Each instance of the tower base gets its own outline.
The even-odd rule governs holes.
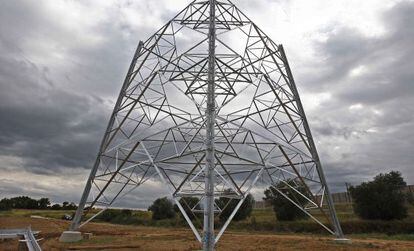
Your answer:
[[[342,244],[349,244],[353,242],[349,239],[345,238],[336,238],[338,239],[334,239],[334,242]]]
[[[64,231],[61,235],[59,239],[59,242],[69,243],[74,242],[78,242],[82,240],[82,236],[81,232],[77,231]]]

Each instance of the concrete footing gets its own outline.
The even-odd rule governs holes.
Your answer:
[[[81,232],[77,231],[64,231],[61,235],[59,239],[60,242],[68,243],[73,242],[77,242],[82,240],[82,236]]]
[[[343,238],[338,238],[333,240],[337,243],[348,244],[349,244],[353,242],[349,239]]]
[[[83,232],[82,237],[84,240],[88,240],[92,238],[93,234],[91,233],[84,233]]]

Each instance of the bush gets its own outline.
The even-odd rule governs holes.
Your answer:
[[[220,198],[216,200],[216,204],[223,210],[220,214],[219,217],[221,221],[224,221],[228,219],[240,200],[236,199],[232,199],[225,197],[220,197]],[[251,215],[253,208],[254,203],[254,199],[252,195],[248,194],[246,198],[235,215],[233,219],[235,221],[239,221],[245,219]]]
[[[131,214],[132,214],[130,210],[109,209],[108,209],[107,209],[98,216],[96,218],[107,222],[113,222],[114,219],[120,216],[122,217],[125,216],[131,216]]]
[[[153,220],[157,220],[173,218],[175,217],[175,214],[174,207],[171,201],[167,199],[167,197],[156,199],[153,203],[147,210],[152,211],[152,218]]]
[[[354,220],[350,221],[342,221],[341,224],[344,234],[363,234],[374,233],[376,234],[381,233],[389,235],[404,234],[411,234],[414,230],[414,222],[410,221],[390,221],[368,220]],[[277,232],[300,233],[326,234],[326,230],[317,223],[313,221],[306,220],[306,221],[301,220],[299,221],[291,221],[273,222],[269,221],[265,222],[248,222],[244,221],[240,222],[236,222],[230,225],[230,229],[242,229],[252,231],[268,231]]]
[[[38,209],[47,209],[50,205],[51,204],[49,198],[40,198],[42,199],[38,200]]]
[[[184,197],[179,200],[179,201],[183,208],[186,213],[191,220],[195,219],[197,217],[201,217],[201,214],[199,213],[194,213],[191,209],[195,207],[196,210],[200,210],[199,199],[195,197]],[[180,212],[180,211],[177,205],[174,205],[174,209],[177,213]]]
[[[62,208],[63,207],[59,204],[55,204],[51,206],[50,209],[55,210],[61,210]]]
[[[21,196],[17,197],[14,197],[9,199],[5,198],[0,201],[0,210],[19,209],[49,209],[58,210],[62,209],[67,210],[73,210],[77,208],[77,206],[72,202],[73,203],[65,202],[63,203],[63,207],[58,204],[54,204],[54,205],[50,207],[50,199],[48,198],[42,198],[38,200],[30,198],[31,197],[25,196]]]
[[[96,219],[103,221],[112,223],[117,224],[129,225],[133,224],[138,225],[146,225],[149,223],[144,219],[140,218],[136,215],[133,214],[131,210],[125,209],[108,209],[106,210],[96,217]]]
[[[399,172],[392,171],[387,174],[380,174],[375,177],[373,181],[365,182],[358,186],[349,188],[354,202],[354,210],[357,215],[364,219],[392,220],[397,219],[402,219],[407,217],[407,208],[406,204],[408,197],[401,189],[407,185]]]
[[[266,189],[264,193],[266,198],[262,198],[266,201],[270,201],[276,216],[277,220],[282,221],[291,221],[299,219],[306,218],[307,216],[304,212],[281,194],[276,190],[278,190],[284,194],[289,198],[297,203],[297,204],[302,205],[306,203],[306,199],[301,196],[290,187],[284,183],[280,182],[279,183]],[[298,187],[293,180],[288,180],[287,183],[303,194],[306,194],[306,189],[302,186]]]
[[[392,221],[370,220],[355,220],[351,221],[341,222],[341,226],[345,234],[373,233],[383,233],[388,235],[403,234],[409,234],[413,233],[414,229],[414,222],[410,221]]]
[[[0,203],[0,211],[7,211],[12,209],[12,204],[10,200],[10,199],[5,198],[1,200]]]
[[[39,205],[38,201],[27,196],[18,196],[20,197],[16,197],[9,199],[9,202],[11,206],[11,208],[18,209],[39,209]]]
[[[77,208],[76,204],[75,204],[72,202],[70,203],[66,201],[64,202],[63,202],[62,206],[62,210],[76,210]]]

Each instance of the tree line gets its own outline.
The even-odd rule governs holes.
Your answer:
[[[55,210],[74,210],[78,207],[72,202],[70,203],[65,201],[61,204],[53,204],[52,206],[49,198],[42,198],[37,200],[26,196],[18,196],[20,197],[7,198],[3,198],[0,202],[0,211],[15,209],[29,209],[48,210],[46,209]]]
[[[414,202],[412,196],[403,192],[402,188],[406,186],[406,183],[399,172],[392,171],[389,173],[376,175],[373,180],[350,188],[350,192],[353,198],[353,208],[356,215],[363,219],[376,220],[400,220],[408,217],[408,210],[407,205]],[[305,207],[307,202],[306,198],[299,196],[297,192],[304,194],[310,193],[307,189],[294,180],[288,180],[275,184],[264,191],[264,200],[270,202],[276,217],[277,221],[292,221],[307,218],[307,214],[291,202]],[[0,199],[0,210],[21,209],[75,210],[78,207],[73,203],[65,202],[62,204],[51,205],[49,198],[42,198],[38,200],[25,196]],[[166,197],[155,199],[155,202],[147,209],[152,212],[152,220],[159,220],[175,218],[177,214],[180,215],[178,206]],[[191,220],[195,219],[202,221],[203,214],[199,203],[199,199],[194,197],[180,198],[180,203]],[[218,215],[219,221],[224,221],[229,217],[233,210],[238,204],[239,200],[225,197],[220,197],[216,199],[215,204],[222,209]],[[252,195],[248,194],[245,200],[232,220],[236,221],[243,220],[251,216],[255,202]],[[116,217],[116,210],[107,210],[99,217],[105,220]],[[132,213],[123,209],[121,217],[126,217]]]
[[[359,185],[350,187],[350,193],[354,200],[353,207],[354,213],[363,219],[374,220],[400,220],[408,217],[408,204],[414,204],[414,199],[411,194],[404,193],[403,188],[407,185],[400,172],[392,171],[389,173],[376,175],[373,180]],[[264,191],[264,196],[263,200],[267,201],[271,204],[277,220],[280,221],[291,221],[308,218],[308,215],[304,212],[308,202],[306,198],[298,194],[298,192],[309,195],[310,191],[300,183],[292,179],[275,184]],[[178,207],[166,197],[155,200],[148,210],[153,212],[152,216],[153,220],[158,220],[174,218],[177,212],[179,212]],[[202,214],[198,199],[193,197],[181,198],[180,202],[190,219],[201,218]],[[225,208],[218,215],[219,219],[224,221],[229,217],[239,200],[220,197],[214,202],[221,208]],[[236,221],[243,220],[250,216],[253,210],[254,202],[253,196],[249,194],[237,213],[232,220]],[[200,211],[198,214],[192,211]],[[302,209],[297,206],[302,206]]]
[[[178,206],[166,197],[156,199],[153,204],[147,209],[152,212],[152,220],[159,220],[173,218],[175,217],[177,213],[181,216]],[[186,213],[191,220],[197,219],[202,221],[203,213],[201,207],[199,203],[199,199],[195,197],[187,197],[179,199],[179,201],[183,208]],[[239,202],[239,199],[233,199],[226,197],[220,197],[214,202],[223,210],[218,214],[218,218],[222,221],[225,221],[231,214]],[[243,220],[250,216],[253,210],[254,205],[255,201],[252,195],[248,194],[246,198],[235,215],[233,219],[235,221]]]

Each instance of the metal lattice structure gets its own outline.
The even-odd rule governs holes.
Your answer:
[[[203,243],[205,250],[212,250],[251,189],[280,185],[273,191],[281,194],[331,233],[340,238],[343,236],[296,86],[282,45],[276,44],[232,3],[226,0],[194,1],[148,39],[139,43],[117,101],[95,163],[87,183],[77,212],[71,226],[72,230],[79,228],[82,215],[92,207],[109,208],[118,200],[150,179],[158,178],[169,191],[198,240]],[[214,202],[218,196],[240,201],[222,228],[215,232],[214,219],[223,209]],[[198,230],[188,212],[195,213],[204,213],[203,231]],[[187,208],[184,197],[198,197],[198,205]],[[280,184],[296,195],[288,198],[282,190]]]

